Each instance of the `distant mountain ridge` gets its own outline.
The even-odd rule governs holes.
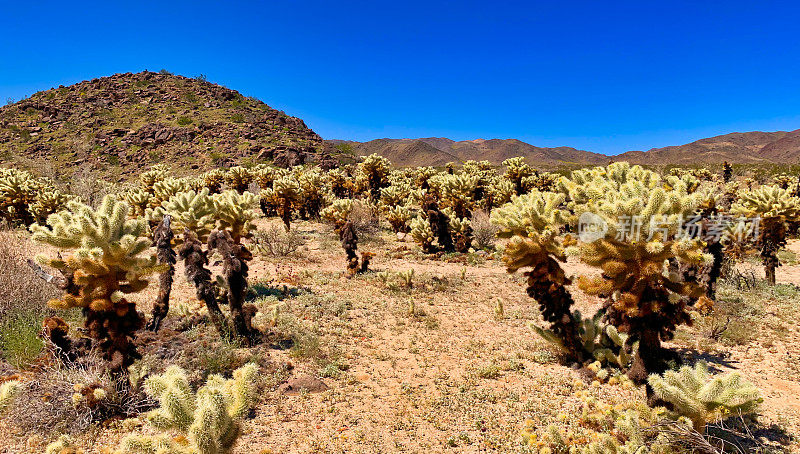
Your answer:
[[[604,164],[610,161],[628,161],[632,163],[653,165],[672,164],[696,164],[729,162],[734,163],[762,163],[791,164],[800,163],[800,129],[793,131],[731,133],[702,139],[683,145],[654,148],[647,151],[631,151],[617,155],[610,156],[569,147],[538,147],[516,139],[502,139],[455,141],[445,138],[395,139],[379,139],[363,142],[336,140],[326,142],[341,149],[343,145],[359,156],[377,153],[386,157],[398,166],[416,166],[425,165],[440,166],[450,162],[462,162],[468,160],[486,160],[499,165],[503,160],[517,156],[524,156],[530,163],[551,165],[566,164]]]
[[[479,139],[467,141],[456,141],[445,138],[422,138],[418,139],[378,139],[366,142],[342,141],[328,141],[335,145],[347,147],[360,156],[376,153],[386,157],[398,166],[419,166],[423,165],[440,166],[450,162],[461,162],[469,160],[486,160],[498,165],[508,158],[521,156],[533,163],[548,164],[552,165],[565,163],[582,164],[601,164],[609,161],[609,156],[568,147],[559,147],[551,148],[535,146],[516,139]]]
[[[515,139],[481,139],[458,141],[440,137],[409,139],[379,139],[363,142],[323,139],[300,119],[272,108],[263,102],[201,78],[189,78],[164,72],[144,72],[112,75],[38,92],[27,98],[0,108],[0,166],[14,166],[68,177],[78,171],[92,171],[109,178],[125,180],[156,163],[163,163],[182,173],[195,173],[213,168],[270,163],[284,167],[307,163],[316,163],[326,168],[353,162],[355,157],[377,153],[388,158],[397,166],[442,166],[449,162],[479,161],[486,160],[497,166],[508,158],[522,156],[532,164],[544,166],[573,165],[596,165],[625,160],[635,163],[648,164],[763,163],[800,164],[800,129],[793,131],[731,133],[702,139],[686,144],[610,156],[570,147],[540,147]]]

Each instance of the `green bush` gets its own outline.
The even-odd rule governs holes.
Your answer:
[[[44,314],[36,311],[29,311],[10,313],[0,324],[0,353],[4,360],[18,368],[23,368],[31,364],[41,354],[44,344],[38,336]]]

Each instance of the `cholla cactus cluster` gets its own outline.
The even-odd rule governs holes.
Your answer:
[[[766,277],[770,283],[775,284],[776,279],[775,274],[776,268],[780,266],[780,262],[777,256],[778,251],[786,245],[788,223],[800,221],[800,198],[791,194],[789,190],[774,186],[766,186],[741,193],[740,200],[730,209],[733,213],[747,217],[760,219],[758,240]]]
[[[554,424],[544,427],[539,427],[531,420],[527,421],[521,432],[522,445],[532,452],[566,452],[584,454],[616,453],[647,454],[667,454],[683,452],[675,445],[670,437],[654,428],[669,421],[663,408],[649,408],[634,402],[611,404],[597,398],[580,380],[574,384],[574,395],[582,401],[581,409],[573,415],[558,414],[559,425]]]
[[[300,187],[298,182],[290,177],[287,176],[276,179],[273,183],[273,187],[263,191],[261,196],[262,208],[269,207],[265,210],[268,214],[273,211],[283,220],[286,231],[290,231],[291,221],[300,201]]]
[[[688,308],[706,293],[697,283],[684,281],[680,276],[665,269],[665,263],[671,260],[693,264],[710,261],[698,239],[680,237],[681,221],[692,216],[702,199],[700,193],[690,191],[684,181],[676,179],[664,184],[658,174],[626,163],[615,163],[607,167],[574,172],[572,178],[564,178],[561,182],[570,200],[570,206],[575,214],[589,213],[600,218],[608,230],[602,238],[582,244],[580,254],[582,261],[603,270],[602,276],[581,279],[579,283],[582,291],[605,298],[604,308],[606,319],[621,331],[631,334],[632,339],[639,341],[639,349],[630,374],[641,383],[649,372],[665,371],[664,354],[659,341],[670,338],[679,324],[691,323]],[[625,225],[623,220],[630,220],[631,224]]]
[[[171,366],[164,374],[150,377],[145,380],[145,391],[159,402],[159,408],[149,413],[146,418],[155,428],[165,432],[156,436],[130,435],[122,441],[119,453],[159,454],[224,454],[231,451],[241,431],[241,421],[254,406],[257,400],[258,367],[252,363],[233,371],[233,378],[227,380],[218,375],[210,376],[205,385],[195,392],[191,389],[186,372],[176,366]],[[178,432],[179,437],[172,437],[168,431]]]
[[[214,170],[192,178],[176,178],[161,165],[141,174],[138,182],[118,197],[107,197],[96,210],[55,189],[49,182],[18,171],[0,171],[0,216],[21,223],[39,222],[32,227],[34,239],[62,249],[67,255],[42,260],[63,273],[65,296],[50,303],[54,308],[84,308],[87,332],[104,354],[113,372],[124,372],[138,356],[131,339],[145,322],[128,295],[144,290],[148,273],[162,271],[159,292],[150,326],[155,330],[167,315],[175,261],[180,258],[202,304],[221,335],[243,341],[245,346],[264,338],[254,326],[276,326],[277,318],[260,324],[253,305],[246,304],[251,236],[260,214],[279,217],[289,232],[294,221],[320,218],[333,226],[346,253],[348,276],[367,270],[373,253],[358,253],[358,207],[367,206],[404,241],[407,233],[427,253],[449,254],[473,252],[473,212],[489,212],[503,242],[500,246],[508,272],[524,271],[528,295],[538,303],[545,325],[533,329],[562,353],[565,360],[591,372],[599,382],[648,384],[649,404],[669,403],[674,411],[657,415],[605,409],[598,401],[586,401],[583,419],[611,434],[577,435],[555,431],[537,440],[532,429],[526,444],[578,452],[669,452],[664,440],[651,437],[645,429],[666,414],[701,431],[710,421],[730,413],[755,411],[758,393],[738,376],[711,377],[703,367],[667,372],[670,361],[680,359],[662,346],[697,307],[712,307],[713,284],[699,276],[719,260],[726,235],[717,244],[707,239],[682,237],[681,222],[699,214],[706,217],[720,213],[762,218],[759,244],[769,280],[774,281],[778,250],[785,245],[789,224],[800,221],[800,200],[791,192],[792,178],[777,177],[777,186],[763,186],[744,192],[736,181],[724,185],[703,169],[677,170],[666,176],[625,162],[576,171],[565,178],[537,170],[520,158],[507,159],[499,169],[486,162],[449,163],[443,170],[426,167],[394,170],[387,159],[373,154],[355,164],[331,170],[304,165],[284,170],[264,165]],[[194,393],[185,372],[176,368],[146,380],[145,390],[162,405],[147,417],[162,435],[127,437],[120,452],[171,453],[228,453],[253,402],[256,365],[247,365],[228,380],[215,376]],[[598,313],[585,317],[574,308],[573,285],[603,303]],[[76,390],[75,404],[93,406],[104,399],[104,389],[88,384]],[[569,255],[600,271],[587,276],[568,276],[563,267]],[[594,238],[576,235],[587,220],[604,226]],[[18,385],[0,385],[0,410],[8,404]],[[413,269],[396,275],[411,293]],[[222,273],[215,278],[208,259],[219,256]],[[68,329],[51,319],[56,332],[65,337]],[[501,300],[495,314],[505,317]],[[386,271],[377,275],[386,282],[390,276]],[[417,314],[412,300],[409,313]]]
[[[230,168],[225,176],[225,182],[230,189],[242,194],[246,191],[251,183],[255,180],[255,173],[246,168],[237,166]]]
[[[45,454],[84,454],[83,450],[77,446],[69,435],[64,434],[59,436],[59,438],[46,446]]]
[[[12,224],[21,224],[27,226],[35,222],[44,223],[49,215],[64,208],[73,197],[56,189],[49,180],[42,178],[37,178],[28,172],[14,169],[0,168],[0,220],[4,220]]]
[[[212,196],[212,201],[214,210],[214,214],[217,224],[217,229],[228,231],[235,242],[240,243],[243,238],[250,238],[255,227],[252,222],[258,217],[256,210],[258,206],[258,196],[248,192],[240,194],[235,191],[230,190],[222,193]]]
[[[680,323],[691,323],[689,309],[706,295],[703,287],[666,268],[670,260],[690,265],[709,261],[700,239],[680,237],[681,221],[693,215],[703,199],[704,191],[699,191],[694,177],[671,177],[664,179],[654,172],[624,162],[607,166],[574,171],[569,178],[562,178],[558,184],[559,192],[532,191],[493,212],[492,219],[500,228],[498,236],[512,238],[506,249],[505,259],[510,272],[528,267],[528,293],[539,302],[543,317],[550,325],[549,330],[537,329],[545,338],[559,345],[568,360],[583,362],[599,361],[593,368],[598,372],[607,365],[624,370],[638,383],[644,383],[648,373],[665,371],[670,354],[661,347],[661,341],[669,338]],[[585,264],[602,269],[600,276],[579,278],[579,288],[588,294],[600,296],[604,302],[600,313],[587,321],[571,310],[572,298],[566,287],[571,283],[560,266],[566,259],[561,237],[566,225],[579,232],[586,217],[604,228],[596,236],[571,247]],[[625,225],[620,220],[636,220],[637,224]],[[606,325],[598,330],[601,316]]]
[[[144,278],[155,270],[155,257],[148,253],[150,242],[146,237],[147,227],[145,221],[128,219],[129,206],[108,195],[97,210],[76,201],[69,202],[67,210],[50,216],[47,222],[49,226],[34,224],[31,228],[34,240],[48,244],[70,254],[65,258],[38,256],[39,261],[61,271],[69,282],[63,297],[49,302],[49,306],[60,309],[82,308],[86,316],[85,325],[89,335],[104,354],[112,371],[124,371],[138,355],[132,341],[135,331],[142,327],[144,319],[136,309],[136,304],[125,296],[143,290],[149,282]]]

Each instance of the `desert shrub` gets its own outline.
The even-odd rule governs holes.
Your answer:
[[[493,249],[496,241],[496,235],[499,229],[497,226],[491,223],[489,214],[483,210],[477,210],[472,213],[471,222],[472,236],[477,247],[481,249]]]
[[[49,299],[57,297],[59,293],[56,288],[38,277],[26,262],[33,253],[33,246],[19,233],[7,230],[0,230],[0,267],[3,271],[0,275],[0,356],[16,367],[23,367],[30,364],[41,352],[43,345],[38,336],[42,320],[49,312],[44,304]]]
[[[258,230],[254,233],[253,240],[255,250],[260,254],[275,257],[284,257],[290,255],[305,243],[304,237],[295,230],[286,231],[279,227],[273,225],[265,230]]]
[[[348,219],[352,223],[356,233],[362,239],[376,234],[380,229],[380,218],[375,207],[361,200],[355,200],[349,214]]]
[[[108,195],[120,192],[119,185],[103,180],[98,174],[87,169],[78,169],[70,178],[67,184],[67,192],[77,197],[84,203],[90,206],[94,207],[98,206],[104,197]]]
[[[124,381],[118,380],[107,372],[104,361],[95,355],[83,359],[80,367],[44,367],[38,370],[35,380],[22,381],[15,402],[25,402],[24,405],[11,405],[4,416],[14,421],[15,427],[28,433],[50,434],[56,432],[72,434],[84,433],[97,423],[111,418],[128,417],[134,416],[152,407],[153,401]],[[89,390],[94,400],[90,403],[86,398],[88,394]]]
[[[0,320],[4,319],[12,313],[33,313],[43,310],[43,303],[59,295],[58,290],[38,277],[34,271],[27,265],[27,261],[34,253],[33,245],[27,240],[21,232],[0,228],[0,291]]]

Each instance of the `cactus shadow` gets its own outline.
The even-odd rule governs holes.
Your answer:
[[[740,452],[744,453],[755,452],[787,452],[793,438],[785,429],[775,424],[764,424],[751,417],[734,416],[714,424],[710,424],[707,429],[707,436],[722,444],[726,452]]]
[[[289,298],[293,298],[299,296],[304,289],[298,288],[300,287],[289,286],[285,284],[281,285],[272,285],[268,283],[257,283],[250,286],[248,290],[247,300],[250,301],[261,298],[274,297],[280,301]]]
[[[711,371],[717,373],[724,371],[720,368],[734,369],[738,369],[740,362],[731,358],[729,354],[725,353],[717,353],[701,352],[687,348],[679,348],[677,351],[684,363],[690,364],[694,364],[701,361],[706,363]]]

